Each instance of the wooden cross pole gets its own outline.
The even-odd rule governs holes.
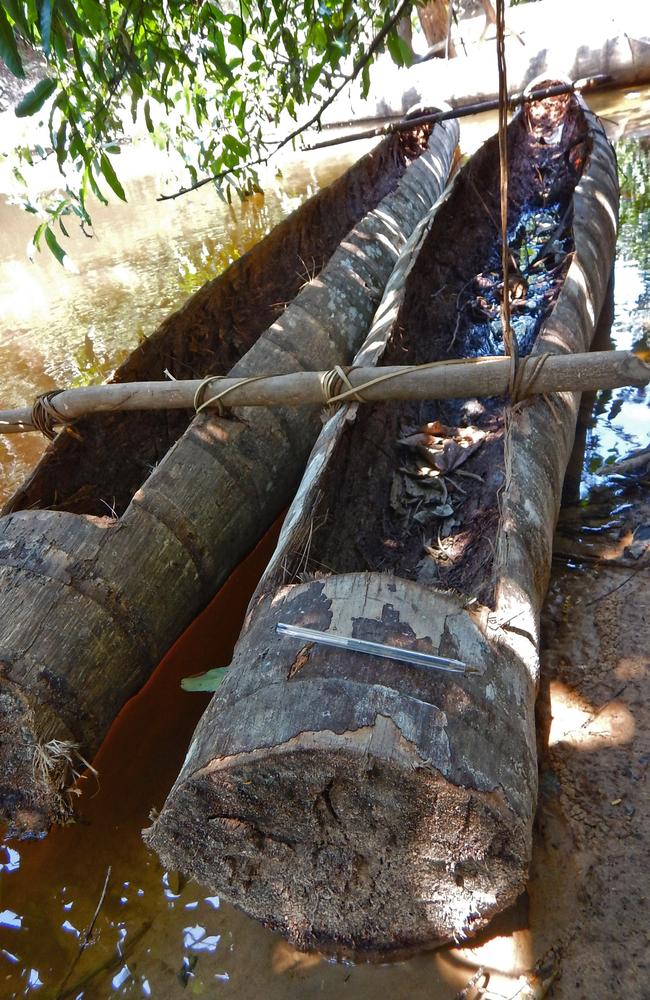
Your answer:
[[[361,367],[349,369],[342,379],[336,372],[301,372],[263,375],[250,379],[224,377],[210,380],[191,380],[115,383],[59,391],[52,400],[46,415],[54,425],[63,425],[91,413],[167,409],[193,409],[199,392],[202,407],[238,406],[281,406],[324,405],[345,402],[373,402],[397,400],[485,397],[507,395],[510,386],[511,363],[509,358],[500,356],[439,362],[428,365],[405,367]],[[629,385],[644,386],[650,381],[650,364],[636,353],[623,351],[605,351],[568,355],[534,355],[520,360],[517,387],[518,399],[532,394],[571,391],[578,392]],[[0,411],[0,433],[14,433],[42,429],[42,420],[34,420],[35,406]]]

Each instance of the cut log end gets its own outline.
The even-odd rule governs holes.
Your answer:
[[[2,676],[3,667],[0,663],[0,715],[3,721],[0,737],[0,822],[5,824],[5,836],[11,838],[42,837],[54,822],[64,823],[70,815],[70,799],[60,793],[58,778],[63,777],[64,785],[67,780],[67,756],[65,765],[66,775],[62,776],[61,768],[63,761],[40,745],[33,733],[33,717],[19,688]]]
[[[391,720],[379,715],[374,725],[346,733],[304,733],[283,745],[217,760],[177,784],[161,817],[144,836],[168,866],[184,870],[191,858],[191,875],[216,889],[237,906],[303,948],[316,948],[340,955],[375,956],[470,937],[522,892],[527,872],[529,831],[510,809],[501,790],[483,792],[453,784],[422,761]]]

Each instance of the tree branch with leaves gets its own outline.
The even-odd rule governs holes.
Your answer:
[[[59,236],[67,234],[65,219],[75,216],[87,233],[92,225],[89,207],[93,196],[105,204],[109,190],[120,199],[127,200],[115,158],[125,137],[139,127],[161,148],[177,154],[182,165],[179,190],[163,197],[175,197],[212,182],[229,202],[235,193],[243,197],[259,187],[256,169],[286,145],[297,142],[305,130],[319,125],[324,111],[352,80],[360,78],[367,93],[370,65],[377,54],[387,48],[398,65],[408,63],[410,52],[396,31],[399,20],[410,12],[413,0],[298,0],[204,0],[178,0],[173,4],[160,0],[0,0],[0,58],[13,77],[24,78],[28,55],[39,48],[45,59],[45,72],[14,110],[19,117],[31,117],[46,135],[39,141],[24,143],[10,151],[22,206],[42,219],[34,235],[35,248],[44,241],[61,262],[65,255]],[[59,190],[52,194],[31,194],[23,175],[26,165],[33,169],[55,154],[60,176]]]

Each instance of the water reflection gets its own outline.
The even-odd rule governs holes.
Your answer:
[[[95,205],[92,211],[97,235],[90,241],[77,230],[71,230],[70,253],[76,264],[76,274],[63,269],[44,251],[31,264],[24,253],[34,227],[33,220],[16,208],[0,201],[0,228],[3,233],[0,285],[3,318],[0,328],[0,366],[4,406],[24,405],[40,392],[63,386],[81,386],[103,381],[136,345],[191,294],[249,249],[316,190],[333,179],[365,150],[356,149],[336,158],[322,156],[311,169],[289,163],[280,179],[271,178],[266,193],[228,206],[208,187],[176,202],[155,203],[156,186],[154,178],[140,178],[127,184],[128,204]],[[0,438],[0,502],[18,486],[43,452],[44,442],[38,434]]]
[[[615,313],[611,336],[614,348],[619,350],[648,349],[650,340],[650,140],[641,138],[637,140],[623,139],[617,143],[621,194],[619,235],[615,271]],[[586,453],[581,492],[583,500],[604,483],[603,475],[597,473],[602,467],[620,460],[635,449],[646,446],[650,437],[650,414],[647,389],[625,388],[597,392],[586,444]]]

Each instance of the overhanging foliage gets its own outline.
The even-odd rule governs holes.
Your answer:
[[[395,30],[400,17],[410,12],[411,0],[319,0],[224,0],[220,2],[149,0],[0,0],[0,57],[14,76],[23,78],[30,49],[40,48],[46,59],[45,74],[15,108],[18,117],[40,116],[49,138],[39,144],[21,146],[14,151],[14,175],[23,188],[22,207],[44,218],[33,238],[37,248],[43,239],[61,262],[65,254],[58,241],[59,230],[67,236],[64,219],[75,214],[84,228],[92,225],[87,205],[90,193],[104,203],[108,189],[125,201],[125,193],[112,160],[123,137],[134,125],[141,124],[160,147],[180,153],[187,174],[182,192],[214,179],[225,198],[249,193],[257,187],[255,169],[279,148],[297,138],[307,123],[318,124],[323,109],[353,77],[360,76],[367,89],[369,68],[376,53],[386,46],[397,63],[405,63],[411,54]],[[55,155],[61,176],[61,190],[54,196],[31,195],[21,170],[25,162],[32,166]],[[301,110],[306,121],[297,124]]]

